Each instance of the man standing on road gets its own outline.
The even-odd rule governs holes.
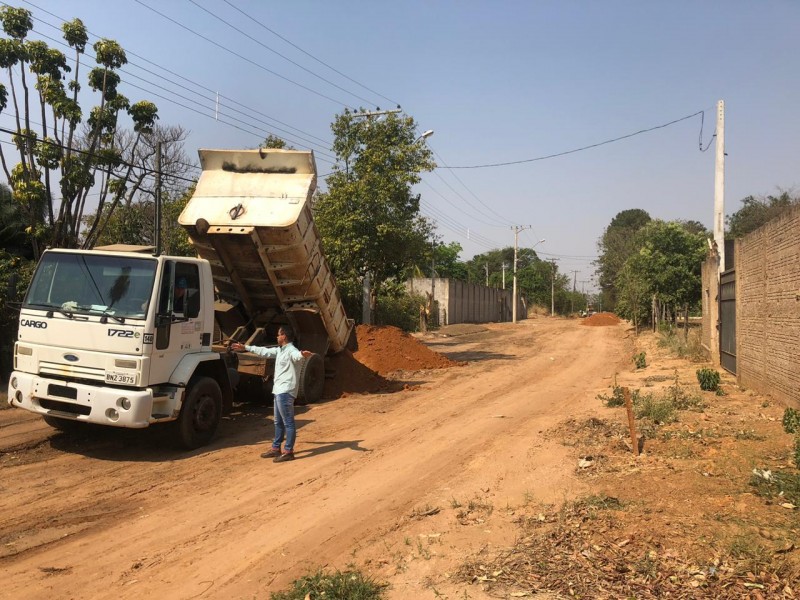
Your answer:
[[[287,326],[281,326],[278,331],[277,339],[278,347],[267,347],[244,345],[237,342],[232,343],[230,347],[235,352],[247,351],[262,356],[275,359],[275,363],[273,383],[275,436],[270,450],[261,454],[261,458],[274,458],[274,462],[282,462],[294,460],[294,445],[296,437],[296,431],[294,415],[294,404],[299,385],[299,376],[297,366],[304,358],[310,357],[313,353],[306,350],[300,351],[294,345],[294,332]],[[285,443],[281,451],[281,446],[285,435]]]

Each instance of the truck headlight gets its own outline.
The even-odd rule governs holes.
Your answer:
[[[133,369],[137,369],[137,361],[133,360],[123,359],[115,359],[115,367],[120,368]]]
[[[15,376],[11,378],[10,383],[11,387],[16,390],[18,385],[18,381],[16,377]]]
[[[18,345],[17,348],[17,354],[22,355],[28,355],[28,356],[32,355],[33,351],[33,349],[29,347]]]
[[[122,397],[117,400],[117,405],[124,410],[128,411],[131,407],[131,402],[129,398],[125,397]]]

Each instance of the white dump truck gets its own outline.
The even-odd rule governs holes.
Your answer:
[[[232,354],[225,349],[230,339],[258,345],[274,345],[277,328],[287,323],[296,331],[298,347],[318,353],[302,365],[300,398],[310,402],[320,397],[324,383],[324,356],[353,344],[353,322],[346,317],[337,287],[323,254],[309,203],[316,185],[316,169],[312,152],[279,150],[253,151],[200,150],[202,173],[195,192],[178,220],[189,234],[200,258],[165,256],[140,247],[109,246],[92,250],[51,249],[43,253],[21,307],[13,370],[9,380],[8,401],[12,406],[38,413],[52,426],[63,429],[86,423],[141,429],[157,423],[173,422],[177,440],[186,448],[202,447],[212,439],[221,417],[232,404],[235,381],[241,375],[259,383],[259,395],[270,385],[271,364],[262,357]]]

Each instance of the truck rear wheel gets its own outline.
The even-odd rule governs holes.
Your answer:
[[[318,354],[313,354],[304,361],[299,374],[299,384],[298,397],[295,403],[301,405],[315,402],[321,399],[323,393],[325,377],[324,358]]]
[[[201,377],[195,381],[191,382],[177,421],[177,426],[179,441],[184,448],[191,450],[208,444],[212,439],[221,419],[222,405],[222,394],[218,383],[209,377]]]

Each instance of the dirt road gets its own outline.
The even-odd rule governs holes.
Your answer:
[[[624,326],[583,327],[577,321],[537,318],[515,324],[487,325],[485,332],[454,337],[424,338],[430,347],[465,366],[396,374],[408,386],[401,392],[349,396],[298,409],[297,461],[278,465],[259,457],[273,433],[269,407],[246,404],[226,421],[213,445],[191,453],[173,451],[163,432],[102,430],[73,434],[55,433],[35,416],[16,410],[0,410],[0,569],[4,575],[2,596],[10,598],[169,598],[264,598],[315,568],[344,568],[350,564],[391,583],[389,598],[434,597],[429,583],[472,551],[507,543],[514,532],[482,527],[481,511],[513,507],[527,501],[560,502],[583,491],[569,449],[541,433],[569,417],[580,418],[621,368],[630,368],[630,337]],[[455,528],[436,514],[443,508],[457,507],[471,527]],[[415,551],[436,559],[408,562],[404,557]]]

